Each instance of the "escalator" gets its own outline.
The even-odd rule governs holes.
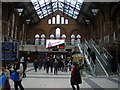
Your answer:
[[[80,52],[80,54],[83,54],[85,58],[86,63],[84,71],[93,76],[96,76],[95,70],[95,66],[93,62],[89,57],[87,51],[88,50],[84,47],[83,49],[83,45],[78,44],[77,46]],[[86,67],[86,65],[87,65],[87,66]]]
[[[100,47],[91,39],[89,42],[85,41],[85,43],[94,53],[95,51],[96,59],[96,71],[97,75],[104,75],[105,74],[107,76],[112,75],[112,72],[108,69],[111,69],[107,66],[110,66],[108,62],[109,62],[109,60],[113,58],[110,54],[104,47]],[[102,70],[100,68],[101,66]]]

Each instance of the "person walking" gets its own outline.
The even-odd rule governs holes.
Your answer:
[[[73,64],[73,68],[71,74],[71,81],[70,79],[71,85],[73,90],[76,90],[75,88],[75,84],[77,86],[77,90],[79,90],[80,90],[79,84],[83,83],[82,82],[80,73],[80,69],[78,65],[78,63],[74,62]]]
[[[0,86],[3,82],[5,84],[3,85],[2,86],[1,90],[10,90],[10,83],[9,82],[10,72],[8,69],[7,70],[5,65],[2,65],[1,69],[0,67],[0,78],[1,82],[0,80]]]
[[[14,78],[13,82],[14,80],[14,84],[15,90],[18,90],[18,86],[21,90],[24,90],[24,88],[21,82],[22,82],[23,72],[23,67],[21,62],[20,64],[20,62],[17,58],[14,65],[14,71],[11,73],[14,73],[15,71],[18,75],[19,79],[17,80],[15,80],[16,76],[13,76],[14,77],[10,79],[13,79]],[[11,78],[13,74],[11,74],[12,75],[10,76]]]
[[[50,59],[48,57],[46,60],[46,65],[45,63],[46,67],[46,72],[49,73],[50,61]]]
[[[37,71],[37,69],[39,65],[37,60],[34,61],[34,67],[36,73]]]
[[[58,62],[59,61],[55,60],[54,65],[54,74],[56,74],[57,76],[58,72]]]
[[[25,72],[27,68],[27,64],[25,60],[24,60],[21,62],[23,66],[23,78],[27,77],[26,76],[26,73]]]

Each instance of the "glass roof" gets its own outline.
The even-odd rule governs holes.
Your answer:
[[[83,0],[31,0],[32,4],[33,4],[36,11],[40,18],[41,19],[46,16],[52,13],[57,10],[59,10],[72,17],[75,19],[76,19],[79,13],[81,6],[83,2]]]

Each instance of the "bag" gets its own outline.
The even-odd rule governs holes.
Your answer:
[[[10,77],[10,79],[12,79],[14,81],[19,81],[19,73],[15,71],[13,72],[12,73]]]
[[[0,78],[0,86],[4,86],[7,78],[5,75],[1,75]]]

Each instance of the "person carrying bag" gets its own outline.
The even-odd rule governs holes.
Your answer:
[[[2,68],[0,78],[0,86],[2,89],[0,90],[10,90],[10,86],[9,81],[10,74],[9,70],[6,69],[5,66],[2,66]]]
[[[15,90],[18,90],[18,86],[21,90],[24,90],[23,86],[21,82],[22,82],[23,72],[23,67],[21,63],[17,60],[15,63],[14,67],[14,71],[12,72],[10,77],[14,82],[14,86]]]

